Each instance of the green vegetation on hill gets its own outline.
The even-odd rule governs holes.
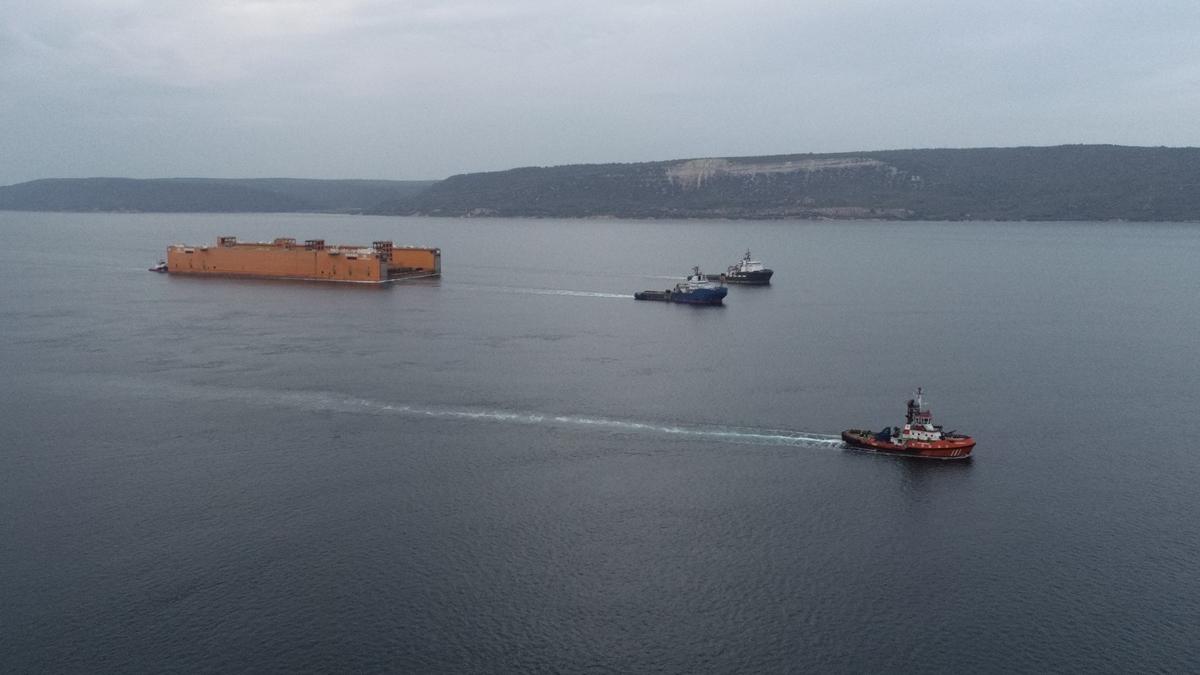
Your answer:
[[[203,212],[361,212],[384,202],[408,197],[429,187],[433,181],[172,178],[168,179],[87,178],[83,179],[44,179],[0,188],[0,209],[43,211]]]
[[[1200,148],[1160,148],[1096,145],[1046,147],[908,150],[696,159],[639,163],[537,167],[458,175],[442,181],[305,180],[293,179],[47,179],[0,188],[0,210],[208,212],[328,212],[452,216],[682,218],[857,218],[931,220],[1093,220],[1180,221],[1200,220]]]
[[[675,218],[868,218],[938,220],[1200,220],[1200,149],[1080,145],[1045,147],[911,150],[700,159],[647,163],[563,166],[456,175],[408,198],[387,202],[374,211],[380,213],[458,216],[505,216]]]

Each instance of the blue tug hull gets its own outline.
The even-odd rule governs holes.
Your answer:
[[[720,305],[727,293],[727,289],[722,287],[717,289],[702,289],[687,291],[672,290],[658,291],[642,291],[634,294],[635,300],[647,300],[698,305]]]
[[[635,300],[648,300],[697,305],[720,305],[727,293],[727,289],[722,285],[706,280],[698,266],[693,268],[693,274],[688,277],[686,281],[676,284],[675,288],[662,291],[646,290],[634,294]]]
[[[688,304],[714,305],[721,304],[727,293],[727,289],[723,287],[715,289],[698,289],[685,292],[676,291],[671,294],[670,300],[677,303]]]

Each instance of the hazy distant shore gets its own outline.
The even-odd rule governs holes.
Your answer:
[[[279,179],[125,178],[46,179],[0,187],[0,210],[102,212],[299,212],[460,217],[515,217],[667,219],[747,219],[1008,221],[1200,221],[1200,148],[1184,148],[1077,145],[1048,147],[906,150],[677,160],[657,162],[519,168],[503,171],[456,175],[441,181]]]

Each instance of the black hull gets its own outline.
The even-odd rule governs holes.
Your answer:
[[[722,280],[726,283],[731,284],[754,285],[769,285],[774,271],[768,269],[760,272],[736,273],[728,273],[721,275],[706,275],[711,280]]]

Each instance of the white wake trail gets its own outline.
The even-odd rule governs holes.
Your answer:
[[[139,378],[130,380],[107,380],[104,389],[110,393],[125,388],[136,390],[141,397],[151,393],[157,397],[230,403],[248,406],[284,407],[310,411],[363,415],[391,415],[474,422],[601,430],[619,433],[671,436],[740,444],[806,447],[842,448],[841,436],[797,430],[680,422],[651,421],[575,414],[403,403],[356,397],[326,391],[289,391],[197,385],[191,386],[146,381]]]
[[[601,298],[628,299],[634,298],[632,294],[622,294],[592,291],[583,291],[567,289],[549,289],[503,286],[474,285],[466,284],[454,284],[448,288],[457,289],[464,289],[476,291],[486,291],[502,293],[559,296]]]
[[[841,447],[841,436],[799,431],[693,424],[674,424],[592,416],[523,412],[489,409],[445,408],[400,404],[387,404],[366,400],[358,400],[360,406],[386,413],[418,416],[443,419],[455,419],[516,424],[602,429],[618,432],[679,436],[742,444],[799,446],[808,447]]]

